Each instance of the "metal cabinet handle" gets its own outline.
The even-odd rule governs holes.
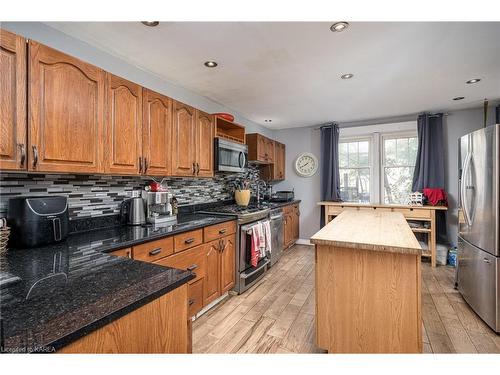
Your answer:
[[[148,162],[146,157],[144,157],[144,173],[146,173],[148,168]]]
[[[226,229],[221,229],[220,231],[219,229],[219,234],[225,234],[226,233]]]
[[[161,253],[162,249],[161,247],[159,248],[157,248],[150,251],[149,254],[150,255],[152,256],[157,255],[160,253]]]
[[[33,154],[33,168],[36,168],[38,161],[38,150],[36,145],[34,145],[32,146]]]
[[[132,254],[130,250],[129,250],[127,251],[126,252],[126,257],[128,258],[132,258]]]
[[[194,238],[189,238],[184,241],[186,245],[187,244],[190,244],[194,242]]]
[[[196,162],[196,174],[199,175],[200,169],[199,164],[200,163]]]
[[[21,155],[20,162],[20,167],[24,167],[24,165],[26,158],[26,153],[25,144],[19,144],[18,147],[19,145]]]
[[[192,271],[196,269],[197,267],[198,269],[198,265],[196,264],[192,264],[191,266],[187,267],[188,272],[189,271]]]
[[[192,164],[193,171],[193,175],[196,175],[196,164],[194,161]]]
[[[483,261],[488,264],[492,263],[491,262],[488,258],[483,258]]]
[[[228,242],[224,241],[222,241],[222,245],[221,252],[222,253],[224,252],[228,245]]]
[[[195,300],[193,299],[189,299],[188,303],[189,305],[190,306],[194,304],[195,302]]]
[[[142,173],[143,171],[143,166],[142,157],[139,157],[139,173]]]

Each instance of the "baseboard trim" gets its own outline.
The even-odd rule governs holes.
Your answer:
[[[296,244],[305,245],[313,246],[313,244],[311,244],[309,239],[298,239],[296,242]]]

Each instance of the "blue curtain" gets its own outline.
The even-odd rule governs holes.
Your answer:
[[[445,188],[444,165],[444,151],[443,147],[444,143],[443,132],[443,114],[437,114],[435,115],[423,114],[418,116],[417,122],[418,140],[418,147],[417,156],[412,185],[412,191],[421,191],[425,188]],[[444,211],[436,211],[437,242],[448,243],[446,224],[446,216]]]
[[[321,149],[320,153],[321,157],[320,168],[321,190],[321,200],[326,201],[341,201],[340,194],[340,181],[338,153],[339,151],[339,130],[337,124],[330,124],[321,127]],[[320,222],[322,227],[325,225],[324,220],[324,207],[322,206]]]
[[[444,156],[443,147],[444,143],[443,134],[443,114],[432,115],[423,114],[418,116],[417,122],[418,138],[418,147],[416,163],[412,183],[412,191],[422,191],[423,188],[445,188],[444,175]]]

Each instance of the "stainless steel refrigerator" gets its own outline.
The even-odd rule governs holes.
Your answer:
[[[457,277],[458,289],[466,301],[483,320],[496,332],[500,332],[500,197],[500,125],[494,125],[476,131],[460,138],[459,143],[459,210],[458,259]]]

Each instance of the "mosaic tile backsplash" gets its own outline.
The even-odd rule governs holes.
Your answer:
[[[45,175],[20,173],[5,173],[0,175],[0,217],[6,216],[9,197],[41,195],[64,195],[68,197],[69,213],[70,219],[118,214],[121,202],[130,196],[134,190],[140,190],[151,180],[147,177],[129,176],[81,175],[57,174]],[[233,198],[233,191],[231,182],[245,174],[232,174],[216,173],[213,178],[168,178],[164,180],[170,190],[176,197],[180,205],[185,205],[211,202]],[[254,168],[249,168],[246,174],[255,186],[258,180],[258,170]]]

